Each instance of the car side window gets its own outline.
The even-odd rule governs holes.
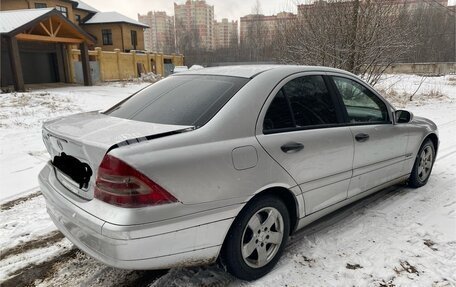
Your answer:
[[[388,117],[388,110],[385,103],[368,89],[362,85],[350,79],[341,77],[333,77],[334,82],[341,96],[347,112],[350,123],[384,123],[389,122]]]
[[[317,125],[337,124],[338,122],[334,103],[323,79],[321,76],[306,76],[291,80],[282,88],[290,103],[297,127],[303,127]]]
[[[264,119],[263,128],[266,132],[267,131],[279,129],[291,128],[295,127],[290,108],[288,100],[281,89],[274,98],[268,109]]]
[[[288,128],[296,128],[336,124],[338,123],[335,107],[334,103],[324,81],[322,76],[304,76],[292,80],[285,84],[277,94],[267,110],[263,125],[263,129],[266,133],[274,130]]]

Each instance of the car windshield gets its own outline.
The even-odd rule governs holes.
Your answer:
[[[111,116],[146,122],[165,124],[182,125],[189,125],[197,128],[202,126],[210,120],[231,98],[235,93],[247,83],[249,79],[234,77],[206,75],[182,75],[169,77],[156,83],[133,95],[119,103],[105,112],[104,113]]]

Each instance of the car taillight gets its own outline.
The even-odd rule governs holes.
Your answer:
[[[124,162],[111,155],[105,155],[99,168],[96,180],[95,193],[95,198],[111,204],[123,207],[141,207],[168,203],[177,202],[177,199],[160,186],[144,175]]]

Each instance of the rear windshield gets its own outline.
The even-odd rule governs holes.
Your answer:
[[[112,116],[146,122],[165,124],[182,125],[189,125],[198,128],[206,123],[224,106],[239,89],[247,83],[249,79],[235,77],[217,76],[193,75],[179,75],[166,78],[156,83],[119,103],[104,113]]]

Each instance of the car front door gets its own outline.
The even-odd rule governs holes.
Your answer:
[[[310,214],[343,200],[347,198],[347,192],[352,172],[353,155],[354,151],[352,134],[349,126],[341,126],[343,119],[342,111],[337,104],[337,98],[328,88],[326,76],[311,74],[300,74],[291,76],[280,83],[270,95],[261,111],[257,125],[257,138],[259,142],[269,155],[285,169],[295,180],[302,190],[305,203],[306,214]]]
[[[354,139],[355,151],[353,165],[353,175],[348,192],[348,197],[370,190],[404,175],[403,167],[406,156],[406,149],[408,138],[407,126],[403,125],[393,125],[392,112],[387,103],[359,80],[345,76],[334,76],[330,76],[342,100],[347,124],[349,125]]]

